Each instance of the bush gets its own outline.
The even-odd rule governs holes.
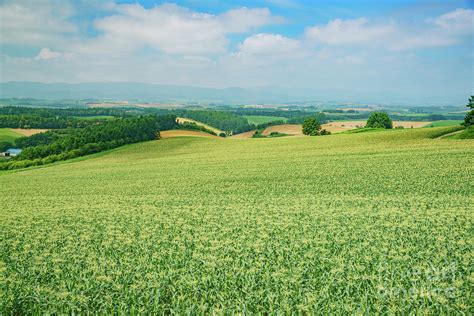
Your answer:
[[[371,128],[379,128],[392,129],[393,127],[393,123],[391,119],[386,112],[373,112],[370,116],[368,120],[367,119],[366,127]]]
[[[218,136],[222,137],[226,137],[227,136],[225,132],[222,132],[218,134],[220,135]]]

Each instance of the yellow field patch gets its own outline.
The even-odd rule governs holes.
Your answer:
[[[322,125],[322,129],[326,129],[332,133],[337,133],[362,127],[366,126],[366,121],[359,120],[361,121],[352,121],[330,122]],[[282,125],[278,125],[267,127],[262,134],[264,135],[268,135],[273,132],[278,132],[287,134],[292,135],[302,135],[302,124],[284,124]],[[420,128],[426,126],[432,122],[418,121],[393,121],[393,127],[395,128],[399,126],[406,128]]]
[[[223,131],[208,125],[198,121],[191,119],[187,118],[177,117],[177,122],[179,123],[183,123],[187,122],[194,123],[198,125],[202,126],[210,130],[211,130],[217,134],[222,133],[220,132],[224,132]]]
[[[302,125],[300,124],[284,124],[280,125],[270,126],[263,131],[262,135],[268,135],[272,133],[273,132],[277,132],[286,134],[291,135],[303,135],[302,130]]]
[[[361,120],[359,121],[349,121],[333,122],[327,123],[322,125],[322,128],[327,130],[333,133],[341,132],[358,128],[366,126],[366,121]],[[399,126],[406,128],[420,128],[426,126],[432,122],[418,121],[393,121],[393,127],[395,128]]]
[[[24,129],[18,128],[16,129],[11,129],[11,130],[20,134],[24,136],[31,136],[35,134],[42,133],[48,131],[48,129]]]
[[[217,136],[202,132],[198,131],[178,130],[167,130],[169,131],[164,131],[160,132],[161,138],[166,139],[164,138],[183,137],[202,137],[209,138],[224,139],[222,138]]]

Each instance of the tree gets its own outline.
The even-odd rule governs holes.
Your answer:
[[[371,128],[379,128],[392,129],[393,127],[393,123],[391,119],[386,112],[373,112],[370,116],[368,120],[367,119],[366,127]]]
[[[468,101],[470,102],[466,105],[466,106],[471,109],[466,115],[463,125],[467,127],[472,126],[474,125],[474,96],[471,96]]]
[[[321,126],[317,119],[313,118],[307,118],[303,123],[302,128],[303,134],[306,135],[312,136],[316,136],[320,134]]]

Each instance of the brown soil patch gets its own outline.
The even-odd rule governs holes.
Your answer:
[[[355,129],[359,127],[363,127],[366,125],[366,121],[346,121],[342,122],[333,122],[327,123],[322,125],[322,128],[327,130],[333,133],[336,133],[345,131]],[[410,121],[393,121],[393,127],[401,126],[405,128],[420,128],[426,126],[432,122]]]
[[[19,129],[10,129],[15,132],[16,132],[25,136],[30,136],[35,134],[42,133],[48,131],[48,129],[21,129],[17,128]]]
[[[229,138],[238,139],[245,139],[252,138],[253,134],[254,136],[255,130],[251,131],[238,134],[233,135]]]
[[[284,124],[280,125],[270,126],[263,131],[262,135],[268,135],[273,132],[278,132],[290,135],[303,135],[302,132],[302,125],[298,124]]]

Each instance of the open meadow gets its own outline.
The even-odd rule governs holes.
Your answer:
[[[0,172],[0,310],[2,314],[47,313],[148,313],[205,314],[318,312],[322,314],[377,313],[470,314],[472,310],[472,230],[473,224],[474,140],[430,139],[446,127],[324,136],[236,140],[213,138],[179,137],[133,144],[95,155],[32,169]]]

